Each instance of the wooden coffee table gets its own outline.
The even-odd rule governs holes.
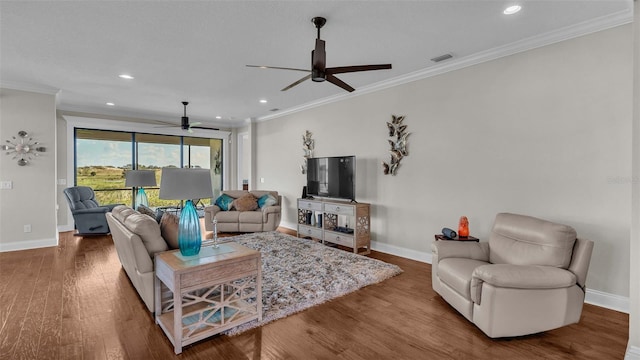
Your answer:
[[[182,353],[182,347],[255,319],[262,320],[262,296],[261,257],[259,252],[232,242],[221,244],[218,249],[203,247],[199,255],[186,257],[182,256],[178,250],[161,253],[155,256],[155,314],[156,322],[163,330],[173,345],[176,354]]]

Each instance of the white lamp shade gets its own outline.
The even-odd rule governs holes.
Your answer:
[[[170,168],[162,168],[161,180],[159,198],[169,200],[185,200],[209,198],[213,197],[213,193],[211,173],[209,169]]]
[[[155,171],[151,170],[130,170],[125,173],[125,186],[128,187],[154,186],[158,185],[157,184],[155,175]]]

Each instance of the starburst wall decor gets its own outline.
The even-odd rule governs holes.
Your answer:
[[[18,131],[18,137],[12,135],[12,140],[6,140],[6,144],[0,147],[2,151],[6,151],[6,155],[12,156],[12,160],[17,160],[17,164],[20,166],[25,166],[35,157],[46,151],[46,147],[39,146],[39,142],[33,140],[26,131]]]

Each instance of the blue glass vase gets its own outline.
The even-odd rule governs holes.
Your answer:
[[[191,256],[196,255],[200,252],[201,242],[200,221],[195,207],[192,200],[187,200],[185,205],[182,209],[179,223],[178,236],[178,242],[180,251],[183,256]]]
[[[140,206],[138,205],[143,205],[147,207],[149,206],[148,202],[148,198],[145,191],[142,187],[139,187],[136,196],[135,203],[135,207]]]

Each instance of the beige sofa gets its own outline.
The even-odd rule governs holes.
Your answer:
[[[239,198],[249,193],[253,195],[255,198],[259,198],[266,194],[272,194],[277,201],[277,203],[271,206],[267,206],[251,211],[236,211],[238,210],[222,211],[219,206],[213,205],[205,207],[205,227],[207,231],[213,231],[212,219],[217,218],[217,230],[220,232],[251,232],[274,231],[278,228],[281,220],[281,205],[282,199],[276,191],[263,191],[227,190],[222,192],[235,199]]]
[[[433,243],[432,274],[432,286],[447,302],[490,337],[512,337],[545,331],[579,322],[585,295],[585,283],[593,246],[592,241],[577,238],[575,230],[571,227],[527,216],[503,213],[497,215],[488,242],[437,241]]]
[[[128,207],[120,205],[114,208],[112,212],[106,213],[106,217],[118,256],[123,267],[129,278],[150,312],[154,312],[154,254],[170,249],[161,235],[160,227],[155,219],[147,215],[142,214]]]

